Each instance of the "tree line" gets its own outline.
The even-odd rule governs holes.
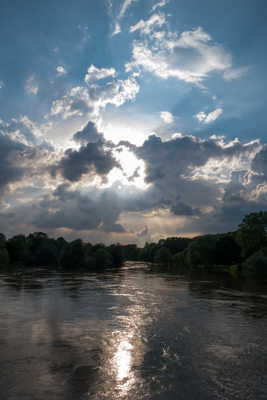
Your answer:
[[[44,232],[35,232],[26,236],[21,234],[8,239],[0,233],[0,267],[16,266],[25,267],[43,266],[50,267],[57,267],[65,269],[82,269],[93,270],[108,267],[120,267],[124,261],[143,261],[173,267],[181,271],[207,270],[216,272],[221,271],[226,271],[232,274],[241,274],[246,276],[267,275],[267,212],[259,212],[246,215],[236,231],[221,234],[205,235],[199,236],[192,239],[180,237],[172,237],[160,240],[156,243],[146,243],[141,249],[135,244],[122,245],[118,243],[107,246],[101,243],[97,244],[86,243],[79,239],[69,242],[61,237],[56,239],[50,238]]]

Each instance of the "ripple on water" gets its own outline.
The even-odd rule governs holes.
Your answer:
[[[267,399],[267,378],[266,374],[267,356],[267,298],[265,289],[258,286],[229,282],[220,279],[194,280],[167,273],[150,271],[150,267],[131,263],[119,272],[111,271],[99,274],[49,273],[45,271],[28,272],[24,275],[0,274],[0,365],[2,373],[0,377],[0,393],[5,393],[5,399],[68,400],[127,400],[177,400],[216,400]]]

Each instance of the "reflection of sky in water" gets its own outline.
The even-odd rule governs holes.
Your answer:
[[[220,291],[220,283],[200,282],[187,282],[169,274],[152,273],[138,268],[132,272],[124,268],[120,273],[90,274],[57,274],[47,286],[47,276],[40,276],[39,284],[43,282],[43,288],[33,284],[35,271],[26,288],[24,279],[0,278],[0,366],[2,373],[0,377],[0,394],[5,393],[5,399],[106,400],[191,400],[224,399],[230,400],[265,399],[267,383],[265,368],[267,361],[267,299],[259,295],[249,297],[224,286],[224,291]]]

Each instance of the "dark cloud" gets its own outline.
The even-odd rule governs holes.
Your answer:
[[[52,176],[55,176],[58,172],[69,181],[79,181],[85,174],[93,177],[97,174],[103,178],[115,167],[121,168],[118,162],[114,157],[110,148],[115,147],[104,139],[103,134],[99,132],[95,124],[90,120],[83,129],[74,134],[73,140],[81,144],[81,147],[77,150],[71,148],[65,151],[64,155],[59,162],[50,169]]]
[[[113,156],[111,150],[105,148],[103,140],[99,140],[98,142],[92,143],[88,143],[77,150],[70,149],[66,150],[64,155],[60,161],[50,169],[53,177],[56,173],[60,172],[63,177],[72,182],[79,181],[85,173],[91,177],[98,175],[103,178],[115,167],[121,168],[120,166]]]
[[[82,144],[98,142],[99,140],[103,140],[103,134],[99,132],[94,122],[90,121],[89,121],[85,127],[80,131],[74,134],[73,139],[74,140]]]
[[[230,159],[250,151],[254,149],[259,144],[253,143],[245,147],[238,142],[228,147],[223,147],[218,143],[212,139],[206,140],[197,139],[197,137],[187,136],[163,142],[158,136],[152,135],[144,142],[143,146],[138,148],[135,150],[137,155],[146,162],[147,171],[146,182],[157,182],[171,175],[178,177],[188,172],[188,168],[204,166],[210,159]]]
[[[264,208],[267,203],[267,190],[264,186],[266,162],[266,149],[255,143],[243,145],[235,141],[228,146],[221,142],[211,139],[203,140],[189,136],[163,142],[158,136],[151,136],[139,147],[123,142],[117,147],[106,142],[93,123],[89,122],[83,129],[74,135],[74,139],[83,145],[77,150],[73,149],[67,150],[61,159],[52,168],[52,174],[60,173],[67,181],[45,196],[40,190],[40,198],[36,195],[33,201],[18,207],[14,202],[9,210],[1,210],[1,219],[8,225],[16,226],[23,220],[25,224],[36,230],[43,230],[54,233],[63,228],[82,236],[84,232],[96,232],[108,235],[113,233],[125,235],[133,234],[132,229],[122,225],[119,221],[126,221],[128,213],[132,213],[131,219],[136,215],[144,219],[145,230],[140,230],[140,221],[136,226],[136,238],[142,240],[154,234],[148,221],[153,219],[151,211],[164,210],[164,215],[168,215],[168,209],[173,215],[173,223],[183,217],[184,228],[180,223],[177,234],[220,232],[235,229],[245,213]],[[84,175],[105,177],[112,168],[119,165],[111,153],[124,146],[134,152],[137,157],[145,162],[146,179],[149,186],[145,189],[137,189],[134,184],[124,185],[115,182],[112,187],[106,188],[79,185],[80,189],[73,189],[68,181],[78,183]],[[6,137],[1,148],[5,148],[0,163],[6,158],[9,171],[7,182],[21,178],[24,174],[19,169],[21,158],[17,157],[21,153],[24,160],[28,150],[27,146],[13,142]],[[226,180],[214,179],[220,172],[217,166],[209,177],[210,167],[206,169],[206,164],[215,160],[229,168],[229,176]],[[141,172],[137,169],[129,180],[129,184]],[[252,163],[253,172],[249,164],[254,156]],[[6,154],[13,155],[16,157],[8,158]],[[27,192],[22,197],[27,200]],[[234,158],[234,171],[231,165]],[[149,217],[146,221],[146,213]]]
[[[10,183],[20,180],[23,176],[24,172],[24,168],[21,166],[24,156],[30,151],[26,146],[18,142],[12,140],[6,135],[0,133],[0,190]]]
[[[201,212],[199,208],[194,208],[184,203],[178,199],[177,202],[171,205],[171,212],[176,215],[185,216],[197,216],[201,215]]]
[[[42,229],[47,229],[68,228],[74,230],[94,230],[98,229],[104,232],[124,232],[124,228],[116,222],[122,210],[118,195],[112,189],[101,190],[93,188],[86,193],[82,193],[78,190],[72,190],[68,184],[62,184],[55,191],[48,196],[44,197],[39,203],[38,207],[38,211],[33,220],[34,225]]]

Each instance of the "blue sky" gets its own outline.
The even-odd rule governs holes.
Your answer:
[[[44,2],[11,0],[1,0],[0,120],[1,172],[0,183],[0,218],[2,229],[7,235],[38,230],[43,230],[54,236],[80,237],[92,241],[142,243],[146,240],[157,240],[162,237],[178,235],[193,236],[197,234],[235,229],[245,213],[266,208],[266,102],[266,2],[262,0],[227,0],[223,2],[188,0],[101,0],[97,2],[61,0]]]

